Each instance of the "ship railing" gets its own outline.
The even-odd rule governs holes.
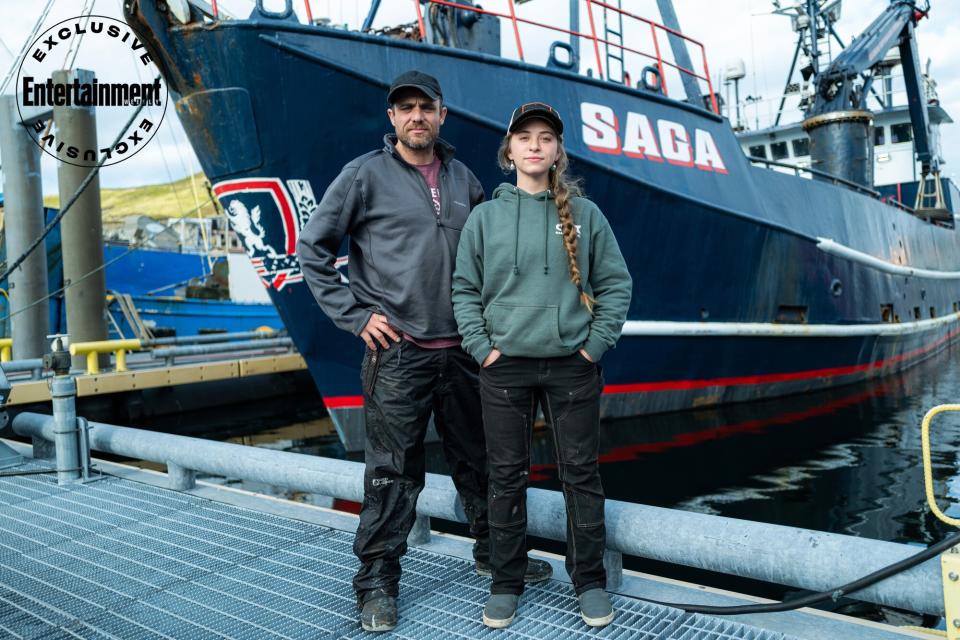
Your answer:
[[[784,168],[792,170],[797,177],[801,177],[801,173],[806,173],[837,185],[841,185],[882,201],[880,192],[821,170],[768,159],[754,156],[748,156],[747,159],[752,163],[758,163],[766,165],[768,168],[772,166]]]
[[[586,75],[591,76],[595,71],[598,78],[641,89],[658,92],[669,98],[673,79],[687,76],[706,89],[706,106],[716,114],[720,114],[717,96],[714,90],[704,45],[699,41],[667,26],[626,10],[603,0],[585,0],[590,30],[586,32],[544,23],[518,15],[515,0],[506,0],[506,11],[496,11],[451,0],[412,0],[415,8],[420,39],[425,42],[428,36],[422,4],[443,6],[460,11],[495,17],[510,22],[519,61],[528,62],[521,34],[521,26],[562,34],[574,39],[581,39],[591,46],[595,59],[595,68],[591,65],[586,68]],[[660,41],[664,36],[692,45],[699,53],[701,70],[688,68],[664,56]],[[201,0],[187,0],[204,15],[214,20],[223,18],[216,0],[212,0],[209,5]],[[633,46],[627,46],[627,36],[649,33],[650,49],[645,51]],[[558,40],[568,49],[571,58],[563,64],[553,56],[552,47],[550,57],[558,66],[580,72],[572,47]],[[308,24],[314,24],[310,0],[302,0]],[[285,0],[286,10],[275,15],[289,16],[292,11],[291,0]],[[609,63],[612,59],[620,64],[617,79]],[[606,66],[601,55],[601,44],[608,58]],[[257,0],[258,9],[263,12],[263,0]],[[602,12],[602,22],[598,23],[597,14]],[[611,28],[610,14],[617,28]],[[604,32],[603,36],[598,34],[600,27]]]
[[[569,37],[583,39],[592,44],[597,77],[613,81],[609,65],[605,65],[600,52],[602,44],[607,53],[609,62],[611,48],[621,53],[621,65],[622,84],[632,87],[631,78],[637,78],[637,87],[658,91],[669,97],[667,72],[689,76],[706,85],[710,109],[719,115],[719,109],[710,74],[704,45],[700,42],[666,26],[625,10],[601,0],[586,0],[586,5],[590,32],[577,31],[529,19],[518,15],[514,0],[506,0],[507,11],[495,11],[477,6],[462,4],[453,0],[427,0],[427,4],[443,6],[461,11],[496,17],[511,23],[518,58],[522,61],[527,61],[521,35],[521,25],[526,25],[539,29],[564,34]],[[663,35],[678,38],[698,49],[703,72],[685,67],[664,57],[659,41]],[[626,35],[630,24],[640,27],[642,32],[649,30],[652,51],[645,51],[626,45]],[[427,40],[427,32],[421,0],[414,0],[421,40]],[[604,21],[601,25],[607,33],[614,33],[620,42],[599,35],[595,9],[601,9],[604,13]],[[625,53],[640,61],[635,75],[631,76]],[[608,11],[616,16],[619,31],[610,31],[607,27]],[[571,54],[571,69],[577,66],[578,61]],[[588,67],[587,76],[593,72],[593,68]],[[652,78],[654,69],[657,77],[655,82]]]
[[[880,198],[881,201],[904,211],[913,215],[916,215],[916,211],[911,207],[905,204],[893,196],[886,196]]]
[[[952,227],[952,225],[940,220],[928,220],[914,209],[901,202],[892,196],[884,196],[879,192],[856,183],[839,177],[824,171],[754,156],[746,156],[751,163],[765,165],[769,168],[778,167],[792,170],[795,176],[800,177],[802,172],[829,182],[846,187],[874,198],[885,204],[899,209],[907,213],[921,218],[939,226]]]

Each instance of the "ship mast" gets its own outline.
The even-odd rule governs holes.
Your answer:
[[[842,49],[844,46],[833,26],[840,18],[842,0],[798,0],[789,6],[784,6],[782,0],[772,0],[774,14],[790,17],[793,29],[797,34],[797,41],[781,98],[776,114],[776,118],[773,126],[779,126],[788,95],[800,94],[800,107],[802,111],[810,107],[816,77],[820,70],[820,59],[824,54],[828,59],[828,64],[832,57],[831,37]],[[793,77],[799,66],[801,82],[794,82]]]

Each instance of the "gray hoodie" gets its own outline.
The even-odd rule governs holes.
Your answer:
[[[339,328],[359,335],[374,311],[384,314],[391,325],[420,340],[458,336],[451,300],[451,283],[460,233],[472,208],[485,199],[482,187],[471,171],[453,157],[454,147],[439,139],[434,150],[441,161],[439,184],[442,210],[438,218],[425,181],[419,171],[401,158],[395,147],[396,135],[386,135],[383,148],[363,155],[347,164],[326,191],[318,207],[300,233],[298,256],[305,279],[320,307]],[[349,235],[349,287],[343,285],[334,264],[344,238]]]

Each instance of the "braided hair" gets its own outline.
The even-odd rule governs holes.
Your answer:
[[[558,155],[554,167],[550,168],[549,187],[553,194],[558,213],[564,245],[567,254],[570,279],[579,291],[580,302],[592,313],[595,300],[583,288],[582,276],[577,261],[577,234],[573,219],[571,199],[582,195],[580,179],[567,175],[569,160],[563,144],[562,136],[558,136]],[[512,133],[508,133],[502,141],[498,153],[498,165],[506,172],[514,170],[513,164],[508,155]]]

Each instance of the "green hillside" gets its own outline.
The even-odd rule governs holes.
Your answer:
[[[166,183],[127,188],[101,189],[101,201],[104,223],[118,222],[130,215],[143,214],[159,219],[196,215],[197,201],[201,206],[201,215],[211,215],[215,212],[206,190],[206,178],[201,172],[193,176],[196,192],[196,200],[189,176],[173,183]],[[53,207],[59,206],[59,197],[55,195],[44,196],[44,204]]]

